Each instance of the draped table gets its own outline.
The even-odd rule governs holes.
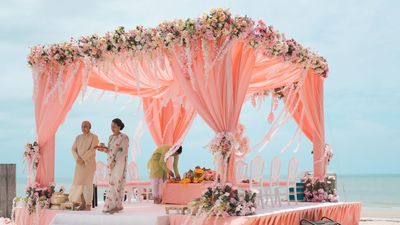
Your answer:
[[[202,193],[209,187],[214,184],[212,183],[214,182],[204,182],[200,183],[190,183],[186,184],[176,183],[164,183],[163,188],[163,204],[170,204],[185,205],[189,203],[191,201],[197,198],[201,197]]]

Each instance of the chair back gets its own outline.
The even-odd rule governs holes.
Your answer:
[[[127,171],[127,180],[128,182],[137,181],[139,180],[139,175],[138,168],[136,162],[132,161],[128,164]]]
[[[270,186],[279,186],[280,177],[280,173],[281,161],[279,157],[274,157],[271,163]]]
[[[237,183],[241,183],[243,180],[247,178],[247,172],[248,166],[246,162],[244,160],[240,159],[235,162],[235,174]]]
[[[298,164],[298,160],[294,157],[293,157],[289,160],[288,171],[288,181],[287,179],[288,184],[295,184],[296,182],[297,176]]]
[[[108,182],[107,169],[106,164],[101,161],[97,161],[96,167],[95,180],[96,184],[99,185],[104,184],[108,184]]]
[[[253,183],[253,179],[256,182],[262,183],[264,174],[264,160],[261,156],[257,156],[251,160],[250,167],[250,184]]]

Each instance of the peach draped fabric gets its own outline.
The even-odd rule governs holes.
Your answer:
[[[170,56],[171,66],[176,73],[173,73],[184,94],[189,100],[192,106],[209,126],[216,132],[235,132],[238,124],[239,117],[247,91],[254,65],[255,59],[253,49],[246,44],[239,41],[234,41],[228,46],[224,55],[207,71],[207,65],[209,62],[204,61],[204,54],[211,55],[215,55],[215,48],[211,48],[207,53],[201,51],[201,40],[189,50],[197,49],[197,54],[192,54],[193,57],[191,62],[184,62],[185,58],[180,55],[185,54],[185,49],[175,49],[175,53]],[[228,181],[234,181],[233,164],[232,159],[228,171]],[[189,67],[182,65],[182,61]]]
[[[163,99],[155,98],[143,98],[143,107],[145,114],[146,123],[153,138],[157,146],[164,144],[173,145],[183,137],[189,128],[196,114],[195,110],[191,107],[186,105],[178,104],[174,104],[170,99],[164,106]]]
[[[273,225],[293,225],[300,224],[300,220],[304,218],[313,221],[320,220],[322,216],[328,217],[344,225],[358,225],[361,212],[361,203],[321,203],[318,205],[305,207],[301,208],[284,210],[251,216],[243,217],[229,217],[225,218],[221,217],[218,218],[212,217],[208,219],[184,216],[185,215],[170,215],[170,225],[180,225],[191,224],[206,225],[210,224],[221,225],[266,225],[264,224]]]
[[[34,96],[36,126],[37,140],[39,144],[41,157],[36,176],[36,182],[37,182],[45,186],[54,181],[54,163],[55,135],[59,127],[62,123],[77,97],[81,89],[82,83],[81,75],[84,68],[83,64],[79,62],[60,68],[47,68],[40,73],[34,73],[34,79],[36,86]]]
[[[259,92],[263,90],[272,90],[276,88],[288,85],[300,80],[302,73],[302,69],[300,65],[293,64],[286,62],[281,58],[273,58],[264,56],[261,52],[256,52],[256,60],[248,89],[247,95],[251,95]]]
[[[325,137],[323,95],[323,81],[320,77],[315,75],[313,70],[309,70],[307,74],[302,88],[298,94],[297,99],[300,95],[300,101],[298,107],[293,112],[293,117],[303,132],[313,143],[313,152],[314,174],[314,178],[323,178],[327,172],[326,170],[327,160],[325,157]]]
[[[303,76],[306,76],[300,90],[295,95],[285,99],[285,103],[298,125],[309,140],[313,141],[313,146],[314,176],[318,178],[324,177],[326,173],[326,167],[327,161],[324,157],[325,136],[324,119],[323,92],[323,79],[317,75],[310,69],[306,71],[298,65],[285,62],[279,58],[262,57],[258,52],[255,65],[247,94],[249,96],[262,90],[272,90],[279,87],[286,86],[301,81]]]
[[[172,88],[174,82],[171,69],[168,65],[166,59],[161,51],[159,57],[155,58],[143,57],[139,59],[127,56],[120,56],[116,58],[108,59],[104,60],[93,65],[87,62],[91,66],[89,72],[87,84],[92,87],[105,90],[129,94],[142,97],[159,97]]]
[[[122,54],[114,58],[107,58],[97,61],[81,60],[64,67],[59,65],[49,64],[40,68],[34,67],[35,92],[34,97],[37,138],[40,146],[42,158],[39,164],[36,180],[42,185],[46,185],[54,180],[54,143],[56,131],[63,121],[80,91],[84,92],[87,86],[99,89],[118,92],[146,98],[145,102],[161,99],[165,102],[172,101],[163,108],[159,105],[151,109],[152,122],[147,118],[148,125],[156,144],[166,142],[175,142],[185,134],[196,111],[215,132],[235,132],[244,100],[253,94],[280,87],[290,85],[303,79],[305,69],[302,66],[285,61],[281,58],[267,56],[239,40],[222,40],[208,43],[209,48],[204,48],[202,40],[191,42],[191,46],[187,47],[177,46],[169,50],[165,49],[155,53],[138,57],[129,56]],[[323,80],[310,69],[300,93],[295,93],[299,104],[293,104],[292,100],[285,105],[293,111],[292,115],[308,138],[314,143],[314,168],[316,176],[323,176],[326,171],[326,160],[323,156],[323,148],[325,144],[323,108]],[[228,180],[234,182],[234,154],[228,168],[229,173]],[[182,108],[183,97],[191,106]],[[149,108],[151,104],[145,103],[145,111]],[[170,121],[171,127],[166,126]]]

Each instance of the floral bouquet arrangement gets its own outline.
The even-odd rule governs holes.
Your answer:
[[[202,167],[204,168],[199,167],[201,166],[196,166],[194,170],[189,170],[188,172],[184,173],[183,179],[179,182],[182,183],[201,183],[205,181],[214,181],[216,176],[216,172],[213,170]]]
[[[55,191],[55,184],[51,184],[47,187],[40,187],[38,183],[33,184],[35,185],[26,188],[26,193],[27,195],[24,200],[29,211],[29,213],[33,213],[34,212],[38,209],[49,208],[50,206],[50,199],[53,194]]]
[[[15,204],[19,202],[22,202],[24,206],[28,209],[29,213],[31,214],[40,210],[41,209],[46,209],[50,208],[52,195],[56,192],[54,183],[49,184],[47,187],[42,187],[37,183],[36,183],[31,186],[26,187],[26,197],[22,198],[17,197],[15,200]],[[59,191],[64,193],[64,187],[61,187]]]
[[[37,142],[36,141],[32,143],[34,144],[29,143],[25,145],[24,158],[24,160],[27,164],[29,168],[36,170],[38,166],[40,158],[40,152],[39,147]]]
[[[234,142],[235,138],[233,134],[228,132],[219,132],[221,133],[217,133],[213,140],[209,143],[208,147],[210,151],[214,154],[221,154],[224,158],[228,157],[233,149]]]
[[[313,178],[309,176],[305,176],[302,180],[305,184],[305,188],[304,192],[305,196],[304,201],[307,202],[337,202],[338,198],[335,187],[335,183],[336,181],[334,176],[327,176],[324,180],[314,179]]]
[[[238,190],[233,188],[230,184],[222,185],[219,184],[215,186],[208,188],[199,199],[194,200],[193,202],[189,203],[189,207],[193,213],[197,215],[218,216],[228,217],[229,216],[243,216],[254,215],[256,212],[256,206],[255,202],[256,198],[256,193],[246,190],[243,194],[239,194]]]

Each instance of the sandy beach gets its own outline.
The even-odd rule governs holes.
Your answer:
[[[400,225],[400,209],[393,209],[373,208],[363,208],[361,215],[360,224],[361,225]]]

